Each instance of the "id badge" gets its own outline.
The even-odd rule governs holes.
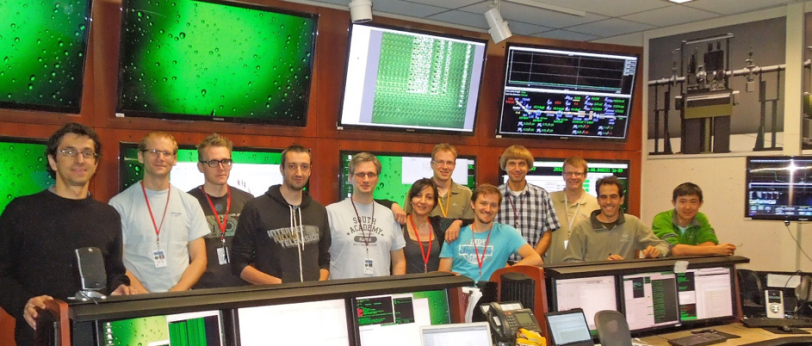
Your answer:
[[[364,262],[364,267],[363,271],[364,275],[373,275],[373,260],[369,259],[365,259]]]
[[[224,265],[229,263],[229,258],[228,249],[224,247],[220,247],[222,248],[217,248],[217,253],[220,265]]]
[[[153,258],[155,267],[158,268],[166,267],[167,263],[165,255],[163,250],[156,250],[154,251],[153,252]]]
[[[564,240],[564,249],[566,250],[568,246],[568,240]]]

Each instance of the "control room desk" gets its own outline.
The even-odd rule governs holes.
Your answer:
[[[750,328],[746,327],[740,323],[732,323],[732,324],[716,326],[705,328],[697,328],[694,330],[709,329],[714,329],[718,331],[741,336],[740,338],[729,339],[722,343],[714,344],[722,346],[729,345],[756,345],[760,346],[777,345],[812,345],[812,334],[775,334],[761,328]],[[653,346],[670,346],[667,340],[691,335],[690,330],[648,336],[639,339]],[[804,330],[812,333],[812,328],[804,328]]]

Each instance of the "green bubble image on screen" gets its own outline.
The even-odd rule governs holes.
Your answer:
[[[36,110],[72,113],[79,113],[80,109],[83,83],[83,77],[90,20],[89,16],[91,1],[87,0],[41,1],[22,1],[2,0],[0,4],[0,72],[0,108]]]
[[[373,198],[393,201],[403,206],[406,196],[414,181],[421,178],[432,178],[433,172],[428,164],[430,160],[430,154],[371,153],[379,159],[382,167],[379,176],[379,181],[373,194]],[[473,190],[476,186],[476,161],[474,157],[459,156],[454,173],[461,177],[465,176],[464,180],[453,180],[457,183],[468,187]],[[340,156],[341,171],[340,192],[340,200],[351,196],[353,187],[349,180],[349,167],[352,156],[357,152],[349,152],[341,151]],[[423,160],[424,165],[408,165],[404,167],[404,160],[408,162],[414,159]]]
[[[54,179],[50,177],[45,166],[47,162],[45,154],[46,146],[43,141],[39,142],[23,139],[0,138],[0,168],[0,197],[0,214],[14,198],[37,193],[54,184]]]
[[[223,342],[221,323],[221,319],[218,311],[205,311],[172,315],[161,315],[100,322],[102,332],[98,334],[104,339],[100,345],[108,346],[221,346]]]
[[[119,95],[117,111],[127,116],[155,117],[167,119],[201,120],[305,126],[309,98],[316,27],[316,15],[282,12],[251,5],[214,1],[168,0],[124,0],[119,68]]]
[[[282,177],[279,169],[282,149],[247,148],[235,147],[232,152],[233,165],[228,183],[257,197],[265,192],[270,185],[282,184]],[[177,163],[170,174],[170,183],[183,191],[187,191],[204,183],[203,175],[197,169],[198,155],[197,150],[192,146],[184,145],[179,148],[177,156]],[[137,143],[120,143],[119,160],[119,187],[121,192],[144,178],[143,165],[138,160],[138,154]]]

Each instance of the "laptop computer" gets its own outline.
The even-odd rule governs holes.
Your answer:
[[[492,346],[492,341],[491,336],[490,327],[488,322],[479,322],[475,323],[469,323],[420,326],[421,342],[421,346]]]
[[[545,317],[549,331],[550,344],[554,346],[593,346],[595,345],[590,334],[589,328],[583,310],[579,308],[565,311],[545,313]]]

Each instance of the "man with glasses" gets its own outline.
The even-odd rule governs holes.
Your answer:
[[[667,256],[669,252],[668,243],[656,237],[652,231],[637,217],[625,214],[621,209],[624,199],[623,186],[616,176],[608,176],[597,180],[596,185],[599,194],[598,199],[600,209],[592,212],[589,219],[579,222],[574,226],[564,258],[564,262],[588,262],[610,260],[621,260],[634,258],[636,250],[645,258],[654,258]]]
[[[406,262],[403,250],[405,243],[400,225],[395,221],[393,213],[373,200],[373,193],[377,185],[381,171],[381,163],[374,155],[364,152],[354,155],[349,165],[350,182],[353,186],[352,196],[339,202],[327,206],[332,242],[330,249],[330,279],[340,279],[390,275],[390,267],[393,275],[405,274]]]
[[[56,184],[37,194],[16,198],[8,204],[0,219],[0,306],[16,319],[15,335],[17,346],[33,345],[35,324],[39,309],[44,309],[46,301],[56,298],[66,300],[81,290],[74,252],[78,248],[95,247],[102,251],[107,283],[107,293],[118,295],[132,293],[122,260],[121,224],[119,214],[106,204],[96,201],[88,192],[89,183],[96,171],[101,150],[101,143],[95,131],[84,125],[73,123],[64,126],[53,134],[47,142],[46,157],[46,166]]]
[[[291,145],[282,152],[280,171],[283,177],[283,184],[271,186],[265,194],[250,201],[246,204],[241,215],[234,240],[234,255],[231,267],[233,273],[251,284],[277,284],[282,283],[327,280],[329,274],[331,237],[326,208],[313,199],[304,189],[310,177],[313,166],[310,150],[298,145]]]
[[[178,146],[173,136],[165,132],[151,132],[142,138],[138,146],[138,159],[144,166],[144,178],[111,199],[110,203],[121,215],[124,250],[124,263],[133,286],[141,292],[183,291],[192,288],[207,268],[206,247],[204,237],[210,233],[203,211],[197,199],[171,185],[169,181],[169,175],[176,162]]]
[[[593,210],[599,209],[597,198],[587,193],[583,187],[588,171],[588,164],[581,156],[570,156],[563,162],[563,178],[565,182],[564,190],[551,193],[551,198],[562,229],[553,233],[551,243],[544,259],[546,264],[556,264],[562,262],[568,245],[570,235],[574,225],[583,220],[588,220]]]
[[[499,186],[499,190],[502,195],[499,212],[495,219],[497,223],[510,225],[519,230],[522,235],[540,256],[544,255],[550,245],[551,237],[559,227],[559,222],[549,194],[545,189],[528,183],[525,176],[533,166],[534,158],[528,149],[520,145],[513,145],[504,150],[499,162],[501,169],[507,173],[509,179],[506,183]],[[510,258],[511,263],[521,259],[518,255],[512,254]]]
[[[445,218],[460,219],[474,219],[474,212],[471,207],[470,200],[472,193],[468,187],[455,183],[452,179],[452,174],[456,166],[457,152],[452,145],[445,143],[435,145],[432,154],[431,166],[433,170],[433,179],[437,186],[439,195],[438,202],[432,211],[429,216],[435,216],[439,215]],[[404,201],[406,215],[412,212],[409,201]]]
[[[231,268],[232,240],[238,223],[238,219],[246,203],[255,197],[251,194],[227,184],[233,163],[232,158],[233,142],[218,134],[214,133],[207,137],[197,146],[198,156],[198,169],[204,176],[204,184],[187,192],[197,199],[203,210],[209,227],[209,234],[204,237],[207,257],[207,267],[194,288],[209,288],[242,286],[246,283],[236,275],[232,275]]]

